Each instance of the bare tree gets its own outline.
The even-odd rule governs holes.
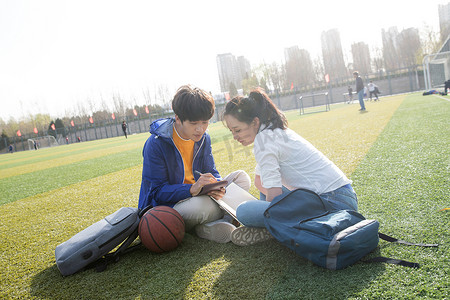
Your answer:
[[[117,114],[116,118],[125,118],[126,114],[126,105],[125,101],[118,91],[117,93],[113,93],[112,97],[113,99],[114,110]]]
[[[377,72],[383,69],[383,62],[384,64],[383,58],[383,54],[382,49],[378,47],[374,47],[372,50],[373,55],[372,64],[374,68]]]
[[[159,84],[157,87],[156,91],[157,93],[155,99],[155,100],[160,103],[165,107],[169,107],[171,96],[167,85],[165,84]]]
[[[421,57],[418,58],[422,61],[424,56],[428,54],[431,54],[436,53],[441,45],[441,43],[439,39],[439,34],[434,31],[433,28],[425,24],[424,28],[423,29],[420,33],[420,34],[422,49]]]
[[[143,94],[145,102],[145,104],[150,105],[151,107],[152,103],[152,99],[150,91],[148,87],[144,90],[143,89]]]
[[[323,82],[325,74],[325,71],[322,58],[319,56],[318,56],[314,59],[313,66],[314,74],[314,78],[316,83]]]
[[[286,81],[285,74],[284,69],[285,71],[285,69],[283,64],[279,65],[275,62],[273,62],[268,68],[270,80],[272,84],[272,86],[274,90],[282,91]]]

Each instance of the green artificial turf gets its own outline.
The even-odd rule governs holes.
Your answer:
[[[60,145],[63,147],[49,148],[43,148],[36,151],[29,151],[14,153],[12,155],[4,155],[0,156],[0,170],[5,170],[10,168],[22,166],[30,164],[63,158],[70,158],[77,155],[91,152],[95,150],[105,150],[124,145],[124,138],[120,137],[121,138],[114,138],[101,140],[85,143],[77,143],[66,145]],[[15,156],[20,155],[20,159],[10,159]],[[135,136],[130,136],[130,141],[133,137],[136,140]],[[137,141],[141,144],[141,139]]]
[[[51,190],[66,186],[130,167],[138,165],[142,163],[142,157],[140,149],[134,149],[107,156],[103,156],[93,159],[89,159],[70,164],[42,170],[17,176],[4,178],[0,182],[0,188],[1,192],[0,204],[11,202]]]
[[[423,248],[395,245],[382,241],[371,257],[381,255],[418,262],[422,268],[414,269],[378,263],[369,264],[357,263],[341,271],[329,271],[316,266],[280,245],[275,240],[247,247],[209,242],[187,233],[180,247],[170,253],[154,254],[143,248],[125,256],[102,273],[89,270],[64,278],[60,275],[55,264],[54,250],[57,245],[88,226],[123,206],[136,206],[141,176],[141,147],[52,168],[0,179],[2,198],[5,192],[17,201],[8,200],[0,208],[0,298],[35,299],[416,299],[449,299],[449,211],[439,211],[450,206],[448,201],[449,189],[449,102],[433,96],[424,97],[418,94],[385,98],[379,103],[367,103],[368,113],[362,114],[357,111],[357,105],[346,105],[328,112],[301,116],[294,112],[289,112],[290,127],[302,134],[335,162],[354,181],[353,185],[358,195],[360,212],[368,218],[380,220],[380,231],[413,242],[440,243],[439,248]],[[254,160],[250,149],[237,145],[219,122],[210,126],[214,155],[221,174],[240,168],[253,175]],[[8,191],[14,185],[8,180],[16,180],[15,185],[23,185],[34,192],[26,194],[19,189],[12,193]],[[52,174],[59,174],[67,179],[52,186]],[[28,151],[30,162],[40,151]]]

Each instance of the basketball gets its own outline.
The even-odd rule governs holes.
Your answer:
[[[185,233],[185,226],[184,221],[180,214],[175,210],[167,206],[157,206],[147,211],[141,218],[138,229],[139,234],[142,244],[148,249],[153,252],[160,253],[170,251],[178,247],[181,243]]]

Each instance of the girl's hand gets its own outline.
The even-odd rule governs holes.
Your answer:
[[[270,202],[277,196],[281,194],[282,194],[282,188],[280,187],[273,187],[268,189],[267,190],[266,201]]]

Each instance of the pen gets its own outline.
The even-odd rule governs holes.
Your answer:
[[[199,176],[204,175],[202,173],[196,170],[193,172],[199,175]]]

